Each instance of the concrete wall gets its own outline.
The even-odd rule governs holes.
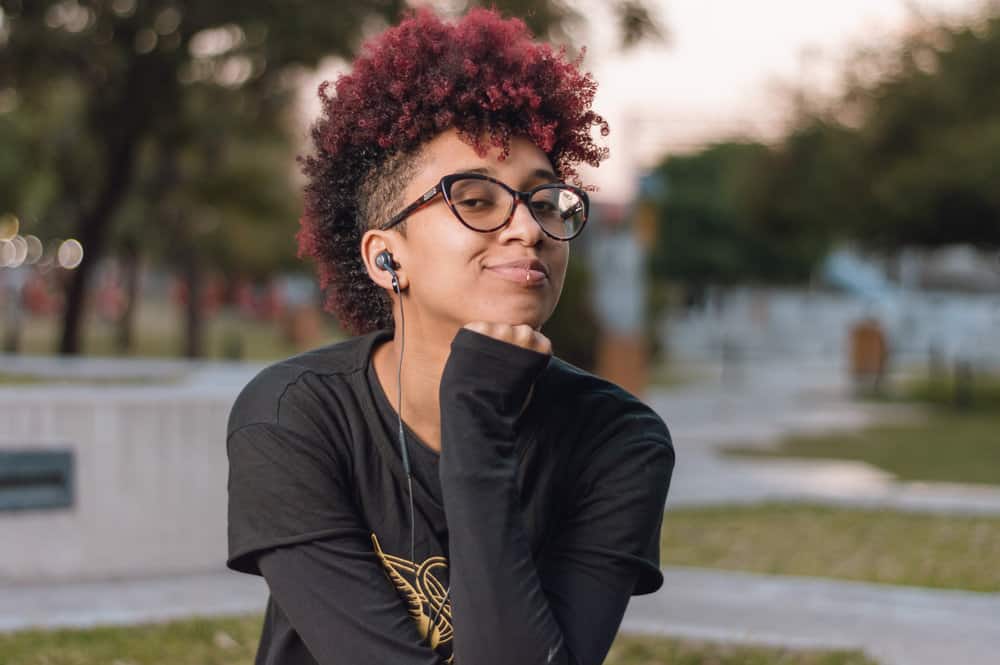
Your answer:
[[[847,294],[790,289],[738,287],[714,290],[708,306],[681,313],[673,312],[661,322],[661,341],[676,359],[716,359],[727,353],[746,358],[823,359],[846,364],[849,329],[862,317],[874,316],[887,332],[894,364],[926,364],[932,348],[946,362],[966,360],[981,368],[1000,368],[1000,296],[993,294],[972,294],[912,291],[880,302],[867,301]]]
[[[226,502],[227,462],[225,448],[226,417],[244,376],[233,384],[219,386],[186,384],[167,387],[8,386],[0,388],[0,450],[71,449],[74,453],[74,505],[67,509],[0,511],[0,582],[10,581],[87,579],[138,576],[213,569],[223,566],[226,554]]]

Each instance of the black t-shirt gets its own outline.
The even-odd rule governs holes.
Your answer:
[[[414,509],[412,558],[407,484],[399,449],[397,420],[371,364],[372,349],[392,336],[386,329],[293,357],[264,369],[243,389],[230,414],[227,440],[229,459],[229,567],[264,576],[271,590],[257,664],[423,664],[602,663],[631,595],[649,593],[661,587],[658,538],[674,457],[668,429],[651,409],[619,387],[554,358],[462,328],[453,341],[440,386],[442,452],[439,456],[404,425],[411,468]]]

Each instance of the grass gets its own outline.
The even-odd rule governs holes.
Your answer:
[[[237,346],[242,348],[242,359],[252,361],[269,361],[288,357],[302,350],[288,341],[278,324],[244,319],[234,314],[222,313],[206,319],[204,345],[206,359],[231,359]],[[140,307],[134,335],[135,345],[130,355],[137,357],[177,358],[182,356],[183,324],[178,310],[165,304],[145,301]],[[60,321],[56,317],[46,318],[27,318],[22,336],[21,353],[48,355],[55,352],[60,332]],[[91,316],[83,327],[82,356],[119,356],[114,347],[114,327]],[[343,336],[328,316],[324,321],[321,339],[311,346],[318,346],[330,343]]]
[[[947,408],[952,408],[959,412],[977,411],[975,412],[1000,411],[1000,375],[974,371],[969,369],[964,376],[958,370],[950,374],[939,372],[933,375],[908,380],[903,383],[891,398],[897,400],[922,403]]]
[[[667,511],[662,533],[661,548],[663,564],[719,568],[772,574],[815,576],[891,584],[1000,593],[1000,560],[1000,517],[941,515],[775,503],[751,505],[692,508]]]
[[[929,407],[926,419],[916,423],[878,425],[857,432],[787,437],[771,448],[732,446],[724,448],[724,453],[743,457],[764,458],[783,457],[819,459],[846,459],[866,462],[894,474],[899,480],[988,484],[1000,484],[1000,410],[958,410]]]
[[[251,665],[262,625],[260,616],[215,619],[192,619],[169,623],[117,628],[101,628],[82,630],[24,631],[0,636],[0,654],[5,665],[173,665],[180,663],[207,665]],[[604,665],[876,665],[858,652],[825,652],[719,645],[653,637],[620,635]]]
[[[617,638],[604,665],[875,665],[875,661],[856,651],[813,651],[727,645],[644,636],[621,635]]]
[[[6,665],[171,665],[185,663],[204,665],[252,665],[261,626],[261,617],[234,617],[219,619],[191,619],[163,624],[153,624],[137,626],[45,631],[33,630],[0,635],[0,659]]]
[[[9,385],[75,384],[92,386],[97,385],[160,385],[173,383],[179,381],[180,376],[164,376],[160,377],[146,376],[96,377],[73,377],[69,376],[53,377],[25,374],[0,372],[0,386]]]

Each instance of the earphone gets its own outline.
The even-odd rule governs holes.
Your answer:
[[[411,470],[405,440],[401,411],[401,396],[402,392],[401,379],[402,362],[405,342],[405,317],[403,313],[403,304],[400,296],[399,308],[400,312],[400,323],[401,327],[399,361],[397,375],[397,404],[398,434],[402,461],[407,480],[411,537],[410,548],[410,560],[415,566],[415,518]],[[392,287],[395,293],[401,296],[398,278],[396,274],[394,260],[389,250],[382,250],[375,258],[375,264],[379,269],[389,272],[392,277]],[[428,640],[433,633],[441,610],[447,601],[450,594],[450,581],[443,599],[437,608],[428,625]]]
[[[376,256],[375,261],[376,266],[382,270],[390,272],[392,279],[392,285],[393,289],[398,296],[400,293],[400,289],[398,279],[394,269],[394,262],[391,253],[387,250],[383,250]]]

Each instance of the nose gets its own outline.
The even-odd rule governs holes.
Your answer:
[[[540,226],[531,214],[529,204],[517,197],[509,223],[500,230],[500,240],[505,241],[519,241],[528,246],[537,245],[544,239],[545,235]]]

